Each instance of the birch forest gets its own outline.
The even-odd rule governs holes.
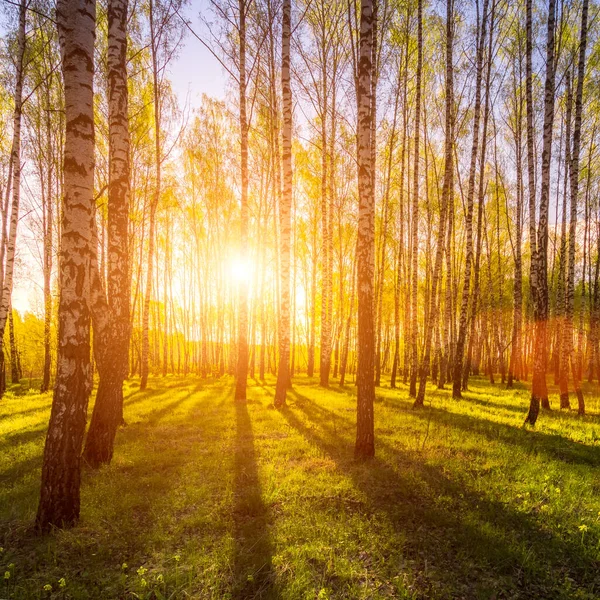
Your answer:
[[[319,598],[600,598],[600,151],[600,3],[588,0],[0,0],[0,449],[0,596],[10,598]]]

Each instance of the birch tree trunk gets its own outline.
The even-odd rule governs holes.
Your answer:
[[[90,266],[95,257],[93,229],[94,217],[94,125],[93,102],[94,51],[96,6],[94,0],[58,0],[56,13],[61,53],[64,84],[66,125],[64,156],[64,188],[59,277],[60,289],[56,383],[43,460],[40,500],[36,520],[36,527],[45,532],[53,526],[62,527],[72,525],[78,521],[80,509],[80,486],[81,454],[92,375],[90,361],[90,316],[87,304],[90,285]]]
[[[454,172],[453,157],[454,115],[453,64],[453,29],[454,25],[453,0],[447,0],[446,5],[446,87],[445,110],[445,154],[444,175],[435,260],[429,300],[429,324],[424,333],[424,348],[419,373],[420,378],[418,391],[413,407],[422,407],[424,403],[426,383],[430,362],[432,330],[437,323],[439,304],[437,288],[441,275],[443,257],[444,253],[448,206],[453,203],[453,176]]]
[[[292,98],[290,82],[290,48],[291,26],[291,0],[283,0],[282,11],[282,70],[281,74],[283,118],[282,139],[283,189],[279,214],[280,224],[280,265],[281,285],[280,289],[281,297],[279,332],[279,363],[274,404],[278,408],[285,406],[286,392],[290,379],[290,251],[292,196],[292,155],[291,151],[292,125]]]
[[[454,354],[453,391],[453,398],[461,398],[462,376],[464,356],[464,349],[466,340],[470,289],[473,258],[473,223],[474,201],[476,167],[479,142],[479,133],[481,109],[481,89],[483,69],[483,57],[486,34],[488,14],[488,0],[484,0],[481,26],[478,27],[475,93],[475,101],[473,123],[473,134],[467,195],[466,234],[466,245],[465,264],[458,335]]]
[[[141,375],[140,390],[146,389],[149,372],[149,333],[150,303],[152,294],[155,245],[155,236],[156,214],[161,194],[161,164],[162,160],[161,141],[161,119],[159,82],[157,58],[158,49],[155,29],[153,0],[150,0],[149,9],[152,67],[154,115],[155,137],[155,188],[150,207],[148,241],[148,252],[146,280],[142,314]]]
[[[533,361],[533,372],[532,391],[529,410],[525,422],[534,426],[540,409],[540,403],[549,408],[546,378],[546,370],[548,302],[547,259],[549,202],[555,98],[555,20],[556,4],[555,0],[549,0],[548,5],[545,89],[544,98],[544,117],[539,219],[537,229],[537,246],[532,268],[535,277],[531,278],[534,320]],[[528,0],[528,46],[531,25],[530,0]],[[528,114],[532,107],[529,103]]]
[[[563,352],[567,352],[570,359],[574,387],[578,400],[578,411],[580,415],[585,414],[585,404],[581,384],[581,376],[575,356],[573,344],[574,289],[575,281],[575,247],[578,211],[579,176],[581,141],[582,109],[583,87],[585,72],[585,58],[587,38],[588,0],[583,0],[579,50],[577,84],[575,99],[575,111],[573,135],[573,145],[570,169],[570,186],[571,206],[569,232],[569,255],[566,296],[566,305],[563,344],[565,344]],[[585,255],[584,257],[583,279],[585,287]],[[561,408],[563,403],[563,395],[561,389]],[[567,404],[568,402],[568,389],[567,391]]]
[[[84,452],[85,461],[94,467],[111,462],[116,432],[123,419],[123,383],[127,376],[130,329],[129,246],[128,238],[129,218],[130,172],[127,73],[126,68],[127,37],[126,31],[128,0],[108,0],[108,54],[109,153],[107,297],[97,276],[94,280],[97,301],[91,305],[94,330],[94,348],[99,377],[97,394]]]
[[[412,218],[412,257],[411,320],[411,371],[409,391],[410,396],[415,397],[417,392],[416,386],[418,370],[418,313],[417,309],[418,287],[418,241],[419,219],[419,168],[420,164],[419,151],[421,121],[422,66],[423,58],[423,0],[418,0],[417,19],[417,59],[416,82],[415,119],[415,133],[413,187]]]
[[[248,220],[249,216],[248,205],[248,130],[246,100],[246,87],[247,83],[246,68],[246,22],[247,0],[239,0],[239,93],[240,111],[239,115],[241,143],[241,201],[240,224],[240,256],[246,256],[248,252]],[[242,278],[239,284],[238,297],[238,332],[235,400],[240,401],[246,401],[246,394],[248,363],[248,295],[247,282]]]
[[[467,353],[467,358],[463,365],[462,386],[463,391],[468,389],[468,382],[475,340],[476,322],[480,289],[480,266],[483,240],[482,236],[483,216],[485,197],[485,172],[487,141],[487,134],[490,111],[490,86],[494,31],[496,4],[496,0],[492,0],[492,5],[490,15],[489,37],[485,84],[485,91],[484,112],[482,126],[479,182],[478,193],[478,206],[476,247],[474,267],[473,288],[471,296],[471,305],[470,316],[467,323],[470,329]]]
[[[40,392],[45,393],[50,389],[51,365],[51,337],[52,303],[51,283],[53,260],[53,232],[54,222],[52,163],[53,151],[52,146],[50,102],[50,91],[52,79],[50,75],[46,83],[45,98],[46,117],[45,121],[47,141],[46,151],[48,159],[47,171],[46,194],[42,194],[43,207],[42,205],[43,249],[44,306],[44,362],[42,382]]]
[[[12,193],[11,212],[8,239],[2,240],[3,252],[4,256],[0,266],[2,270],[2,283],[0,303],[0,353],[4,360],[4,335],[11,304],[17,230],[19,219],[21,176],[21,129],[23,98],[24,60],[26,45],[26,38],[25,34],[27,1],[21,0],[19,7],[19,14],[17,38],[16,74],[15,85],[13,122],[13,132],[10,162],[12,170],[12,189],[8,188]],[[0,389],[0,399],[5,390],[4,382]],[[3,237],[4,239],[7,231],[3,229]]]
[[[566,227],[567,221],[567,204],[569,175],[571,163],[571,141],[572,107],[573,102],[570,71],[566,72],[566,102],[565,166],[561,230],[561,241],[559,255],[559,266],[557,290],[557,338],[558,378],[560,397],[560,408],[569,409],[570,405],[568,388],[569,370],[569,363],[572,341],[572,307],[570,327],[567,326],[568,312],[568,288],[566,275],[568,256]]]
[[[404,49],[403,85],[402,112],[402,122],[403,120],[401,147],[398,204],[398,229],[399,235],[395,283],[396,283],[394,304],[395,318],[395,343],[394,360],[390,385],[392,389],[396,387],[396,379],[400,370],[400,335],[401,319],[400,315],[401,301],[403,305],[403,325],[406,332],[407,320],[407,300],[402,293],[406,284],[404,275],[405,259],[405,225],[404,186],[405,166],[407,150],[407,126],[408,118],[407,114],[408,74],[408,36],[406,36],[406,45]],[[405,348],[407,347],[407,339],[403,340]]]
[[[373,304],[374,286],[374,199],[371,144],[373,144],[371,123],[372,117],[373,37],[373,0],[361,0],[360,37],[357,90],[358,116],[357,121],[357,144],[359,205],[357,251],[358,327],[357,411],[357,429],[355,449],[355,457],[366,458],[374,456],[374,399],[375,395],[374,376],[374,352],[375,348]]]
[[[522,164],[523,158],[522,138],[523,112],[523,97],[521,92],[517,92],[517,88],[521,90],[522,84],[521,57],[519,57],[519,79],[514,85],[516,113],[515,133],[516,181],[516,230],[514,248],[514,285],[513,308],[513,321],[511,339],[511,348],[507,384],[508,389],[512,389],[514,379],[521,376],[520,362],[521,358],[522,317],[522,236],[523,184]]]

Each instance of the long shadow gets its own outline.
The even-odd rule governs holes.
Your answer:
[[[490,581],[504,579],[511,588],[526,597],[548,597],[546,583],[549,571],[558,574],[568,573],[578,584],[592,583],[597,562],[584,553],[576,539],[559,539],[551,535],[526,514],[509,510],[504,503],[469,489],[466,482],[449,478],[441,469],[414,459],[407,453],[377,440],[379,450],[388,460],[377,457],[366,465],[353,461],[350,440],[339,433],[340,416],[317,405],[310,399],[296,391],[292,394],[296,402],[282,413],[289,425],[336,462],[338,469],[350,476],[355,486],[367,499],[366,510],[370,513],[383,511],[392,525],[405,539],[403,554],[421,574],[425,597],[440,583],[452,597],[461,589],[470,589],[469,593],[460,592],[460,597],[495,597]],[[427,582],[427,564],[432,565],[452,565],[452,569],[436,569],[435,581]],[[296,414],[294,408],[306,417],[308,424]]]
[[[378,397],[377,402],[394,410],[407,413],[414,417],[439,423],[460,429],[466,432],[483,436],[490,441],[521,446],[531,454],[541,454],[551,459],[576,464],[591,466],[600,466],[600,447],[588,445],[571,440],[559,434],[541,432],[529,430],[481,417],[475,417],[432,406],[423,411],[413,411],[411,402],[401,401],[394,401],[386,398]],[[322,418],[325,414],[336,415],[339,420],[345,418],[336,413],[325,409],[306,396],[301,396],[298,406],[305,410],[308,404],[313,410],[320,412]]]
[[[483,395],[478,392],[474,393],[470,390],[463,393],[463,401],[470,404],[474,404],[491,410],[498,409],[525,415],[527,411],[527,406],[525,403],[521,406],[497,401],[498,395],[488,396],[489,399],[479,398],[475,395]],[[449,395],[447,399],[451,399]]]
[[[262,490],[259,477],[252,425],[246,402],[236,402],[236,428],[234,482],[234,509],[233,513],[235,545],[234,558],[234,576],[232,597],[241,600],[260,598],[278,598],[275,583],[275,575],[272,563],[273,552],[269,529],[271,519],[268,508],[262,498]]]
[[[41,379],[33,379],[30,386],[29,379],[23,378],[20,383],[8,384],[7,391],[11,393],[15,396],[24,396],[30,393],[30,390],[39,391],[41,384]]]
[[[193,385],[190,381],[187,386],[175,385],[170,385],[164,388],[153,389],[149,389],[143,392],[136,392],[124,400],[125,416],[127,419],[127,410],[133,405],[156,396],[165,396],[165,401],[144,415],[150,424],[155,424],[177,408],[181,404],[186,401],[192,396],[199,392],[206,391],[214,381],[203,380]],[[227,386],[224,390],[219,386],[220,399],[231,392],[233,384]],[[171,401],[167,401],[170,393],[176,393],[179,397]],[[202,396],[196,404],[204,402]],[[181,393],[184,388],[188,393]]]
[[[600,447],[588,445],[571,440],[559,434],[547,433],[525,429],[496,421],[454,412],[435,407],[428,407],[426,411],[412,411],[407,407],[382,399],[382,403],[396,410],[408,412],[415,417],[440,423],[482,436],[491,441],[520,446],[532,454],[542,454],[551,459],[558,460],[569,463],[593,466],[600,466]]]
[[[48,539],[35,535],[24,518],[29,518],[39,496],[39,477],[28,478],[19,482],[18,478],[37,470],[41,464],[41,452],[17,463],[6,474],[8,482],[16,483],[14,488],[3,488],[0,501],[7,504],[0,507],[0,539],[5,547],[20,548],[19,569],[27,578],[44,569],[56,568],[83,597],[88,597],[91,589],[94,596],[117,598],[130,597],[126,590],[115,591],[113,565],[126,561],[131,564],[142,564],[157,551],[157,539],[161,540],[160,555],[174,553],[185,547],[191,534],[203,540],[206,530],[196,531],[197,524],[192,517],[196,511],[200,513],[206,508],[195,506],[194,485],[190,480],[191,467],[202,486],[206,484],[202,472],[214,470],[215,456],[224,453],[232,421],[232,409],[224,417],[222,403],[214,404],[213,399],[203,395],[202,419],[196,421],[176,420],[177,432],[162,436],[160,427],[154,435],[148,435],[148,416],[144,415],[141,422],[133,424],[117,439],[117,453],[127,457],[126,461],[114,461],[109,468],[94,472],[84,471],[82,479],[82,527],[77,530],[77,543],[94,545],[94,553],[84,552],[79,555],[70,542],[56,547],[65,549],[65,555],[51,553]],[[216,483],[208,475],[207,480],[216,487],[211,493],[216,497],[222,497],[227,493],[228,479],[225,475]],[[184,528],[174,516],[174,506],[190,517],[190,524]],[[92,515],[100,521],[87,521]],[[219,440],[219,444],[210,444],[209,440]],[[106,495],[99,495],[98,489],[105,491]],[[106,565],[111,565],[107,576]]]
[[[591,446],[571,440],[559,434],[547,433],[525,429],[482,417],[479,418],[433,406],[424,411],[412,411],[412,401],[395,401],[378,395],[376,402],[391,408],[425,420],[430,420],[483,436],[488,440],[513,445],[519,445],[532,454],[542,454],[551,459],[571,463],[592,466],[600,466],[600,447]],[[289,394],[296,399],[297,405],[305,410],[308,404],[315,411],[321,412],[321,418],[328,417],[344,421],[344,417],[333,411],[327,410],[294,388]],[[353,397],[355,393],[350,392],[345,388],[330,389],[342,395]],[[310,389],[317,386],[304,386]]]
[[[50,407],[53,399],[49,397],[46,405],[40,404],[36,398],[35,402],[35,406],[27,408],[21,410],[13,411],[9,413],[3,416],[22,417],[34,413],[38,412],[42,412],[46,410]]]
[[[23,431],[6,434],[0,444],[0,453],[10,448],[13,448],[18,445],[25,444],[36,440],[45,434],[48,426],[45,422],[34,428]]]
[[[463,402],[475,404],[491,409],[497,408],[513,412],[526,414],[527,408],[525,404],[521,407],[517,405],[500,402],[496,400],[499,396],[495,394],[491,395],[487,392],[478,390],[475,385],[469,390],[464,393]],[[356,397],[356,387],[346,385],[342,387],[338,386],[331,386],[330,390],[336,393],[351,397]],[[448,399],[450,392],[449,387],[443,390],[433,389],[429,389],[427,393],[437,399]],[[388,387],[381,387],[376,389],[376,402],[384,400],[381,395],[377,393],[380,389],[389,392],[403,392],[407,390],[402,387],[393,389]],[[488,396],[489,400],[481,399],[476,396]],[[412,398],[409,403],[412,405]]]

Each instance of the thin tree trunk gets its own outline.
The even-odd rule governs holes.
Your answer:
[[[423,50],[423,0],[418,0],[417,17],[417,57],[416,80],[415,121],[415,134],[412,213],[412,284],[411,295],[411,371],[409,391],[410,396],[416,397],[417,391],[416,386],[418,370],[418,313],[417,309],[418,289],[418,251],[419,211],[419,173],[420,159],[419,154],[420,146],[421,110],[422,80]]]
[[[575,100],[575,112],[573,136],[573,149],[570,168],[570,179],[571,207],[569,233],[569,265],[568,269],[566,299],[565,341],[568,345],[574,387],[578,400],[578,411],[580,415],[585,414],[585,404],[581,384],[581,374],[578,368],[573,346],[574,287],[575,271],[575,242],[577,226],[581,137],[581,133],[583,102],[583,86],[585,74],[585,58],[587,37],[588,0],[583,0],[579,51],[577,84]],[[585,287],[585,256],[584,254],[583,284]],[[581,310],[585,310],[582,305]]]
[[[488,0],[484,0],[481,26],[477,33],[477,44],[475,102],[473,124],[473,134],[467,195],[466,240],[465,268],[464,272],[459,327],[459,331],[454,354],[453,397],[458,399],[462,397],[461,393],[464,355],[468,321],[468,313],[473,257],[473,223],[475,180],[479,141],[479,133],[481,109],[481,94],[483,67],[483,58],[486,35],[488,15]]]
[[[454,170],[453,159],[454,113],[453,66],[453,0],[447,0],[446,7],[446,77],[445,120],[445,156],[444,175],[435,260],[429,299],[429,315],[428,324],[424,333],[424,347],[420,371],[419,389],[413,407],[422,407],[424,403],[426,383],[430,362],[432,331],[437,325],[439,304],[438,293],[438,283],[440,279],[445,245],[445,240],[448,205],[453,202],[453,174]]]
[[[568,386],[569,372],[569,364],[572,342],[572,317],[573,309],[572,304],[573,300],[571,297],[571,321],[568,321],[569,308],[568,291],[566,272],[567,262],[570,258],[570,246],[567,254],[567,238],[566,231],[568,186],[571,163],[571,145],[572,95],[570,72],[566,72],[566,116],[565,169],[561,228],[561,242],[559,254],[559,267],[557,291],[558,300],[557,305],[557,329],[558,379],[560,395],[560,409],[570,409]]]
[[[142,318],[142,342],[141,375],[140,390],[146,389],[149,372],[149,327],[150,309],[154,263],[156,214],[161,194],[161,166],[162,162],[161,149],[161,125],[160,94],[157,59],[158,43],[155,33],[154,11],[153,0],[150,0],[149,7],[152,65],[154,114],[155,138],[155,174],[156,178],[154,196],[151,201],[148,240],[148,258]],[[155,326],[155,339],[157,330]]]
[[[291,0],[283,0],[282,11],[282,69],[281,76],[283,111],[282,146],[283,182],[283,191],[279,213],[280,223],[280,250],[281,298],[279,332],[279,343],[280,347],[278,373],[274,405],[279,408],[285,405],[286,393],[290,379],[290,263],[291,254],[290,250],[292,198],[292,156],[291,152],[292,124],[292,98],[290,82],[290,47],[291,25]]]
[[[462,384],[462,391],[467,390],[473,350],[475,342],[475,333],[480,287],[480,267],[482,248],[482,228],[484,216],[485,192],[485,174],[487,139],[487,133],[490,111],[490,86],[496,4],[496,0],[492,0],[492,6],[490,16],[489,41],[488,45],[483,123],[482,129],[478,202],[476,249],[474,266],[473,289],[471,297],[471,308],[469,320],[470,330],[467,357],[463,367]]]
[[[22,98],[24,74],[24,57],[26,45],[26,36],[25,32],[27,1],[21,0],[19,7],[19,20],[17,38],[16,72],[14,102],[13,123],[13,135],[10,161],[12,169],[12,197],[10,223],[8,237],[5,243],[5,253],[0,264],[2,271],[2,282],[0,304],[0,354],[4,353],[4,335],[11,304],[17,232],[19,216],[21,178],[21,127],[23,98]],[[0,398],[4,392],[5,385],[1,385],[0,390]]]
[[[239,118],[241,142],[241,186],[240,239],[240,256],[246,256],[248,252],[248,132],[246,101],[247,76],[246,71],[246,22],[247,0],[239,0],[239,91],[240,111]],[[238,333],[235,401],[246,401],[248,361],[248,294],[247,283],[243,277],[239,283],[238,296]]]
[[[522,143],[522,117],[523,103],[521,93],[515,94],[516,110],[515,141],[516,173],[516,231],[514,249],[514,284],[513,307],[513,322],[511,340],[511,349],[507,385],[508,389],[512,389],[515,373],[520,374],[519,364],[521,360],[522,314],[522,222],[523,200],[523,186],[522,163],[523,158]],[[521,88],[522,82],[520,61],[518,87]]]
[[[374,317],[373,313],[374,259],[374,199],[371,146],[375,141],[372,137],[372,110],[373,44],[374,40],[373,15],[373,0],[361,0],[360,39],[357,91],[358,112],[357,133],[359,208],[357,248],[358,326],[357,415],[357,426],[355,454],[358,458],[366,458],[374,456],[374,400],[375,396],[374,375]]]
[[[548,232],[548,214],[549,204],[555,98],[555,17],[556,5],[555,0],[549,0],[548,7],[545,92],[544,97],[544,119],[539,219],[537,229],[537,247],[534,256],[532,271],[535,275],[531,279],[534,319],[533,374],[532,390],[529,411],[525,421],[534,427],[541,404],[549,409],[546,375],[547,331],[548,309],[547,256]],[[527,0],[528,59],[528,83],[531,76],[530,70],[531,0]],[[532,104],[528,104],[528,114],[533,110]],[[528,135],[534,135],[530,129],[528,116]]]

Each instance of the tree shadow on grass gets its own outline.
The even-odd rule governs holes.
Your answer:
[[[488,392],[479,390],[476,386],[472,386],[472,388],[462,394],[464,395],[463,401],[470,404],[475,404],[490,409],[499,408],[507,411],[526,414],[528,405],[524,404],[522,406],[498,401],[500,394],[491,394]],[[432,388],[427,391],[428,398],[432,397],[436,400],[449,400],[451,397],[451,389],[447,387],[441,390]],[[331,391],[351,397],[356,397],[356,386],[345,385],[343,386],[332,386]],[[384,390],[389,393],[408,392],[408,386],[394,388],[385,387],[376,388],[376,402],[384,399],[379,391]],[[401,399],[412,407],[413,402],[413,398]],[[478,397],[487,395],[487,399]]]
[[[410,413],[414,417],[435,422],[473,434],[483,436],[489,441],[512,445],[520,446],[529,453],[534,455],[541,454],[553,460],[559,460],[567,463],[591,466],[600,466],[600,447],[577,442],[557,433],[547,433],[515,426],[493,420],[463,414],[432,406],[423,411],[413,411],[408,407],[383,399],[381,403],[393,409]]]
[[[233,510],[235,543],[233,597],[242,600],[258,598],[277,598],[272,560],[272,546],[269,529],[271,519],[268,508],[262,498],[262,490],[259,477],[253,430],[246,402],[236,402],[236,428],[234,482],[234,506]]]
[[[477,417],[430,405],[425,412],[412,410],[412,399],[397,398],[391,399],[378,395],[375,401],[391,409],[408,413],[415,417],[458,428],[467,432],[484,436],[489,441],[521,446],[531,454],[542,454],[551,459],[569,463],[593,466],[600,466],[600,447],[587,445],[573,440],[559,433],[547,433],[518,427],[481,416]],[[557,421],[578,418],[574,412],[569,413],[553,411],[549,413],[544,413],[544,417]],[[466,401],[485,405],[491,408],[496,406],[517,411],[516,407],[492,402],[488,403],[471,396]],[[347,389],[331,389],[337,393],[353,398],[356,394]],[[313,401],[305,397],[305,400],[318,407]],[[594,421],[595,417],[582,417]]]
[[[338,469],[350,477],[354,485],[366,498],[365,510],[371,514],[383,512],[400,539],[405,540],[402,553],[422,598],[437,597],[486,598],[499,597],[539,598],[560,597],[564,577],[568,576],[577,584],[596,590],[598,585],[597,561],[583,549],[576,538],[558,539],[534,517],[508,508],[506,503],[469,488],[468,479],[451,478],[443,468],[427,464],[405,451],[392,447],[377,439],[378,456],[365,464],[352,460],[351,425],[348,420],[320,406],[295,390],[290,394],[296,401],[282,413],[287,422],[312,444],[335,461]]]
[[[223,404],[231,393],[229,386],[222,396],[202,394],[198,401],[193,399],[167,424],[161,423],[154,429],[148,429],[149,414],[142,415],[142,420],[129,426],[118,436],[115,458],[111,466],[94,472],[85,470],[82,483],[82,519],[80,525],[67,533],[38,537],[30,527],[39,492],[39,469],[43,444],[26,458],[18,458],[6,474],[15,487],[4,490],[0,498],[10,510],[0,511],[0,541],[18,565],[20,581],[26,581],[22,597],[34,597],[32,590],[40,590],[44,582],[39,574],[64,576],[69,583],[69,597],[130,597],[129,590],[139,591],[135,573],[119,584],[119,566],[124,562],[163,569],[171,590],[174,583],[172,561],[165,562],[165,556],[181,552],[184,566],[186,559],[185,553],[192,538],[210,546],[213,529],[203,527],[211,508],[197,499],[209,496],[220,498],[226,496],[232,472],[223,457],[229,445],[234,408],[223,409]],[[199,420],[190,419],[188,413],[202,414]],[[184,597],[177,587],[171,598]],[[193,574],[193,565],[189,563],[183,567]],[[220,473],[215,475],[215,464],[220,465]],[[178,585],[191,585],[187,580]],[[204,580],[196,584],[202,589]],[[213,531],[220,531],[217,522]]]
[[[0,443],[0,450],[5,452],[20,445],[36,444],[25,453],[16,453],[11,463],[0,471],[0,485],[5,486],[7,502],[14,506],[28,506],[36,503],[39,491],[39,477],[30,477],[32,471],[39,473],[42,464],[44,441],[47,431],[48,424],[46,420],[41,424],[34,428],[7,434]],[[205,385],[199,384],[195,386],[189,386],[188,393],[181,393],[181,388],[174,388],[173,392],[179,392],[178,397],[171,401],[150,406],[148,412],[141,415],[140,420],[119,431],[116,440],[116,456],[120,455],[120,446],[132,440],[147,437],[149,426],[158,427],[170,413],[174,413],[181,404],[189,400],[198,390],[205,389]],[[199,405],[208,402],[204,394],[184,414],[178,415],[171,425],[176,428],[188,420],[188,414],[198,409]],[[224,389],[218,388],[219,394],[211,399],[213,410],[217,410],[231,394],[232,385]],[[142,392],[136,401],[149,400],[156,402],[155,398],[169,391],[165,389]],[[98,476],[98,472],[83,466],[84,481]],[[172,439],[165,434],[165,445],[170,446]],[[169,486],[168,479],[174,475],[174,470],[165,480],[167,490]],[[180,430],[182,434],[188,435],[187,431]],[[125,411],[129,405],[126,398]],[[88,415],[88,423],[91,416],[91,409]],[[120,469],[113,464],[113,469]],[[146,445],[150,442],[146,439]]]

